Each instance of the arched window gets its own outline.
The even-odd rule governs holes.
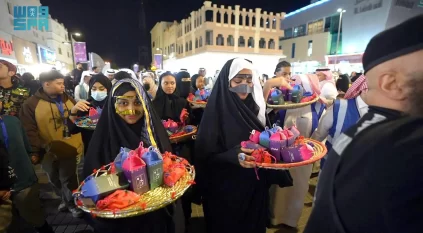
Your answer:
[[[240,36],[238,42],[238,46],[241,47],[245,47],[245,40],[243,36]]]
[[[198,39],[196,37],[195,44],[195,48],[198,48],[199,42],[198,44]]]
[[[234,46],[234,37],[231,35],[229,35],[227,39],[227,46]]]
[[[275,49],[275,44],[274,39],[270,39],[268,43],[268,49]]]
[[[259,42],[259,48],[266,48],[266,40],[263,38],[261,38]]]
[[[222,22],[221,21],[221,13],[218,11],[216,14],[216,23],[224,23]]]
[[[248,42],[248,47],[250,48],[254,48],[254,41],[253,37],[249,37]]]
[[[224,36],[223,38],[222,34],[218,34],[218,36],[216,38],[216,45],[221,46],[225,45],[224,44]]]
[[[202,41],[202,37],[200,35],[199,43],[199,47],[202,47],[203,43]]]

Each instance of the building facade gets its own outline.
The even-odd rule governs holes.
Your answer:
[[[333,69],[339,69],[344,73],[362,70],[361,57],[368,43],[373,36],[386,29],[399,24],[409,18],[423,13],[423,2],[419,0],[324,0],[316,1],[314,0],[307,6],[290,13],[286,14],[283,22],[284,36],[280,39],[280,44],[287,57],[286,60],[292,63],[294,67],[294,72],[309,72],[314,71],[316,67],[326,65]],[[342,21],[341,18],[341,13],[337,11],[342,8]]]
[[[63,23],[59,23],[56,19],[49,18],[49,30],[47,33],[47,43],[48,47],[54,50],[56,55],[55,68],[62,71],[62,73],[67,73],[73,69],[73,65],[72,50],[69,38],[68,32]]]
[[[206,0],[203,5],[199,10],[191,12],[190,17],[183,19],[180,23],[176,22],[160,22],[155,25],[151,31],[152,51],[152,55],[153,61],[163,54],[163,64],[165,70],[178,70],[182,68],[188,69],[191,73],[196,72],[198,68],[203,67],[214,73],[214,71],[220,69],[228,59],[236,57],[243,57],[247,59],[251,59],[261,73],[273,73],[275,66],[280,58],[284,56],[282,51],[278,45],[279,37],[284,35],[281,29],[281,23],[285,14],[262,11],[259,7],[254,10],[242,8],[238,5],[234,7],[228,6],[218,6]],[[156,66],[160,67],[160,62],[156,62]]]

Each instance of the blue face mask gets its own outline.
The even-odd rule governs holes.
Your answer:
[[[91,92],[91,96],[94,100],[99,101],[101,101],[105,99],[107,96],[107,92],[103,91],[93,91]]]

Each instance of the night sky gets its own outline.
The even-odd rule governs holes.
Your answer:
[[[120,67],[128,67],[138,60],[138,56],[137,47],[138,43],[137,34],[139,33],[138,24],[138,14],[140,7],[140,0],[41,0],[42,5],[49,6],[49,10],[52,17],[63,23],[69,32],[79,32],[84,35],[79,38],[74,38],[78,41],[87,41],[87,52],[95,52],[101,56],[106,61],[110,61],[116,64]],[[163,21],[167,21],[180,20],[188,17],[191,11],[199,9],[203,4],[204,0],[181,0],[177,1],[171,0],[144,0],[148,35],[146,39],[151,46],[149,32],[156,22]],[[269,0],[212,0],[213,4],[229,6],[240,5],[242,8],[253,9],[258,7],[265,11],[277,13],[278,12],[284,12],[288,13],[294,10],[310,4],[310,0],[281,1]]]

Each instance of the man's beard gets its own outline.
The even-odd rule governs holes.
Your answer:
[[[423,117],[423,76],[419,76],[421,77],[416,77],[411,80],[408,85],[411,91],[409,95],[409,108],[408,112],[410,115]]]

